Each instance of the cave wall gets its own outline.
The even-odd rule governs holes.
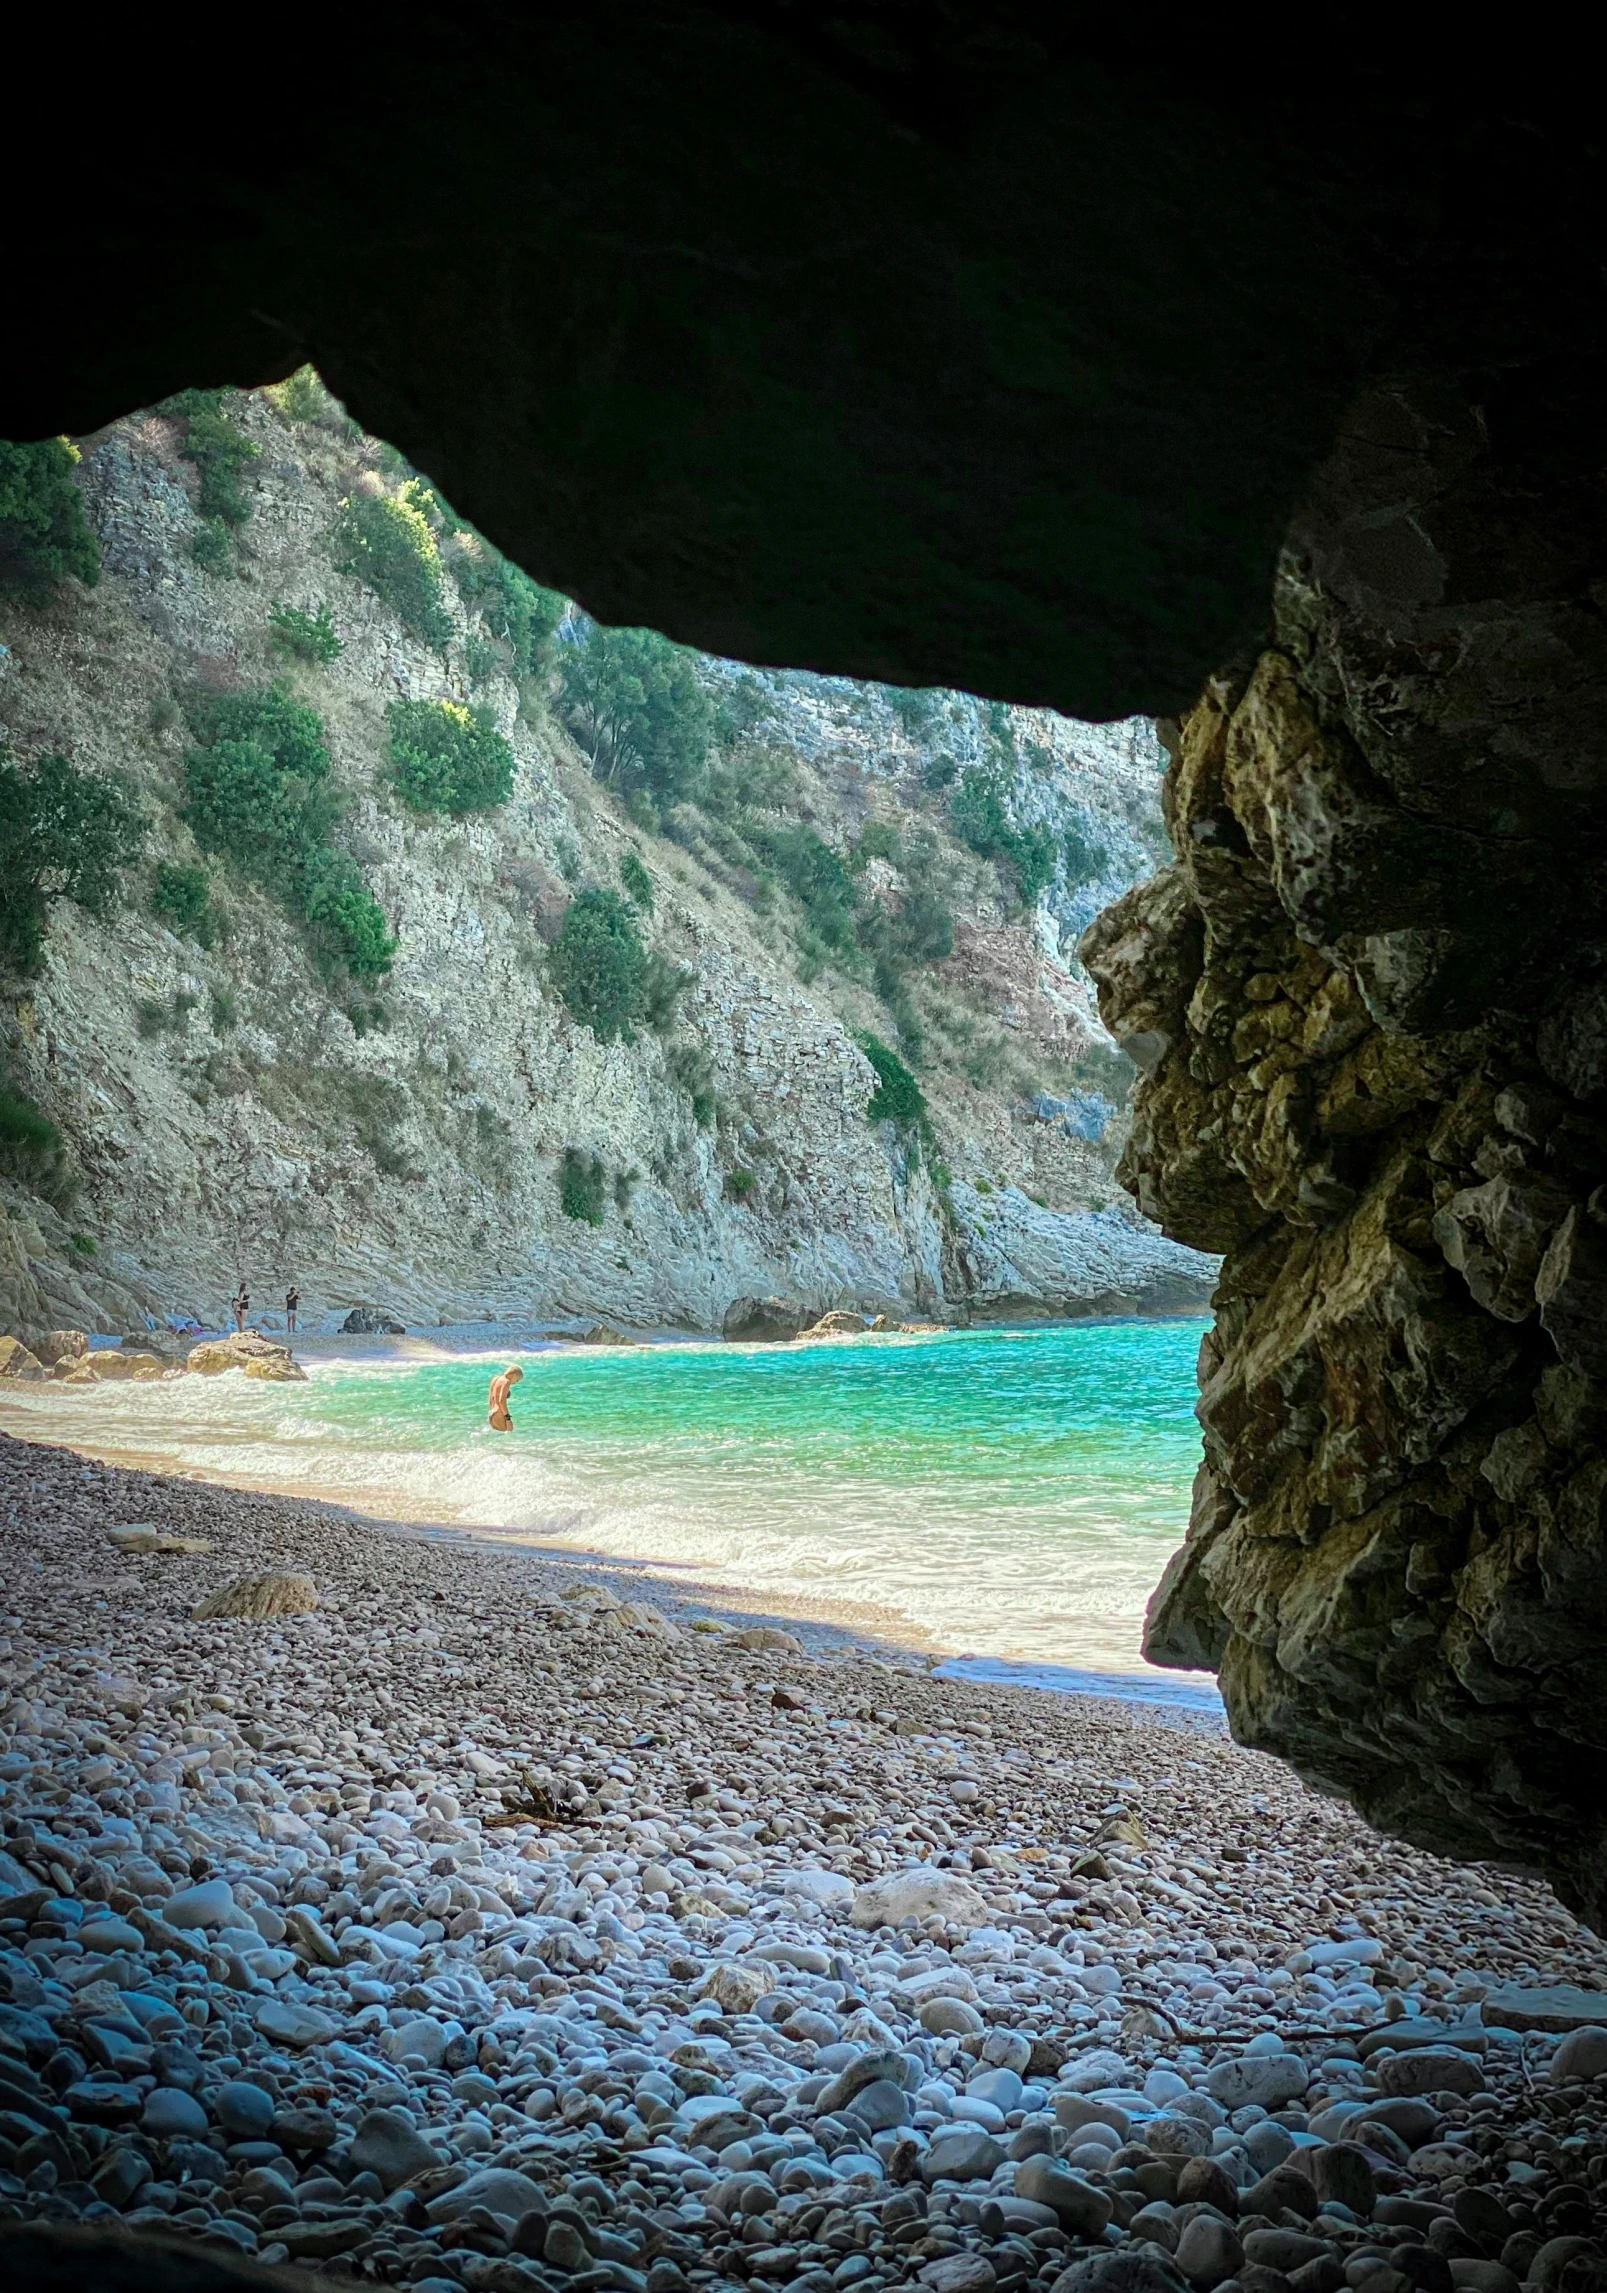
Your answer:
[[[1123,1176],[1170,1234],[1227,1256],[1198,1370],[1204,1451],[1187,1538],[1151,1602],[1145,1646],[1154,1662],[1217,1668],[1235,1733],[1353,1800],[1375,1823],[1442,1851],[1542,1866],[1568,1901],[1598,1924],[1607,1908],[1606,1713],[1598,1694],[1607,1587],[1607,969],[1600,812],[1607,692],[1598,480],[1585,377],[1539,366],[1490,374],[1382,379],[1353,406],[1293,525],[1275,580],[1273,644],[1216,677],[1173,733],[1165,799],[1178,862],[1098,918],[1083,942],[1107,1022],[1146,1068]]]
[[[716,654],[1048,705],[1088,720],[1182,707],[1216,661],[1265,633],[1269,578],[1291,506],[1361,379],[1384,359],[1487,360],[1600,331],[1598,109],[1591,76],[1559,70],[1549,43],[1454,41],[1393,16],[1381,41],[1350,19],[1237,32],[1200,9],[1070,10],[1043,0],[839,0],[605,0],[568,12],[496,0],[326,11],[306,37],[263,36],[243,67],[207,13],[178,1],[157,40],[128,39],[51,77],[11,123],[13,174],[38,189],[10,250],[6,309],[17,351],[0,372],[0,438],[84,435],[186,386],[266,383],[311,359],[369,432],[389,439],[510,557],[608,623],[645,623]]]

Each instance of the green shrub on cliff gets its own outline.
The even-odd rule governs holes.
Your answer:
[[[326,602],[313,612],[287,606],[275,599],[269,609],[270,642],[274,649],[288,657],[311,664],[327,666],[340,656],[345,647],[335,631],[331,609]]]
[[[866,1108],[867,1120],[873,1124],[889,1119],[901,1129],[918,1129],[927,1125],[929,1119],[926,1102],[915,1076],[893,1050],[873,1034],[865,1033],[857,1038],[860,1047],[876,1074],[879,1083]]]
[[[208,871],[203,866],[162,862],[157,866],[151,905],[153,913],[178,931],[186,933],[203,946],[210,946],[214,934]]]
[[[204,849],[224,854],[293,913],[312,925],[321,946],[358,979],[375,979],[389,970],[395,949],[384,916],[353,860],[330,841],[342,809],[329,783],[329,758],[320,716],[277,686],[249,694],[205,696],[193,701],[187,714],[195,742],[186,755],[188,797],[182,813]]]
[[[77,448],[63,437],[23,444],[0,441],[0,588],[21,594],[33,602],[42,602],[58,583],[72,576],[91,587],[99,581],[101,566],[99,546],[85,516],[82,494],[72,474],[81,459]]]
[[[653,914],[655,903],[652,882],[640,857],[634,850],[626,850],[619,863],[620,880],[627,894],[636,905],[648,915]]]
[[[423,505],[432,498],[422,480],[410,478],[394,494],[357,492],[343,501],[331,540],[335,570],[358,578],[392,610],[408,631],[432,647],[443,650],[453,635],[453,625],[444,605],[440,551]]]
[[[0,757],[0,966],[25,975],[37,970],[42,958],[49,905],[66,897],[93,914],[104,915],[116,895],[118,870],[138,860],[148,828],[148,818],[126,782],[115,776],[82,772],[60,754],[41,755],[27,768]]]
[[[600,1158],[583,1154],[573,1146],[564,1151],[558,1175],[560,1206],[565,1217],[600,1228],[605,1222],[606,1169]]]
[[[570,1011],[604,1043],[634,1040],[636,1029],[647,1017],[647,989],[650,961],[629,906],[619,893],[593,887],[579,893],[565,913],[562,929],[548,959],[549,977]]]
[[[512,750],[487,709],[444,701],[398,701],[387,709],[392,784],[409,808],[420,813],[442,811],[458,816],[504,804],[511,793],[514,767]]]

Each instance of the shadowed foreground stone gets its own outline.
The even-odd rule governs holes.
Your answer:
[[[107,2233],[74,2226],[36,2223],[0,2225],[0,2281],[9,2287],[49,2289],[49,2293],[332,2293],[331,2280],[302,2268],[277,2268],[199,2248],[193,2241]]]

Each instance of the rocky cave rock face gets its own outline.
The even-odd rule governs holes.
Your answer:
[[[1278,575],[1273,645],[1212,683],[1176,735],[1165,797],[1178,863],[1107,910],[1083,941],[1107,1024],[1146,1070],[1121,1175],[1171,1235],[1227,1258],[1199,1368],[1204,1453],[1189,1532],[1151,1603],[1146,1649],[1158,1663],[1217,1668],[1236,1734],[1351,1798],[1374,1822],[1444,1851],[1543,1865],[1563,1896],[1598,1924],[1607,1908],[1599,1653],[1607,1617],[1607,1197],[1602,1194],[1607,1048],[1598,810],[1607,661],[1583,511],[1581,427],[1565,394],[1535,378],[1379,385],[1355,410],[1293,529]]]

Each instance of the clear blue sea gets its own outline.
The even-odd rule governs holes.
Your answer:
[[[306,1386],[277,1386],[232,1376],[72,1391],[20,1388],[7,1420],[18,1431],[38,1413],[78,1445],[151,1457],[234,1482],[327,1496],[367,1509],[646,1564],[713,1598],[839,1621],[952,1656],[1097,1674],[1139,1674],[1143,1604],[1184,1529],[1199,1442],[1192,1411],[1201,1320],[1189,1317],[767,1348],[701,1343],[622,1350],[563,1348],[436,1360],[312,1361]],[[524,1368],[510,1436],[488,1431],[484,1399],[490,1372],[517,1358]],[[1160,1691],[1176,1676],[1148,1674]]]

